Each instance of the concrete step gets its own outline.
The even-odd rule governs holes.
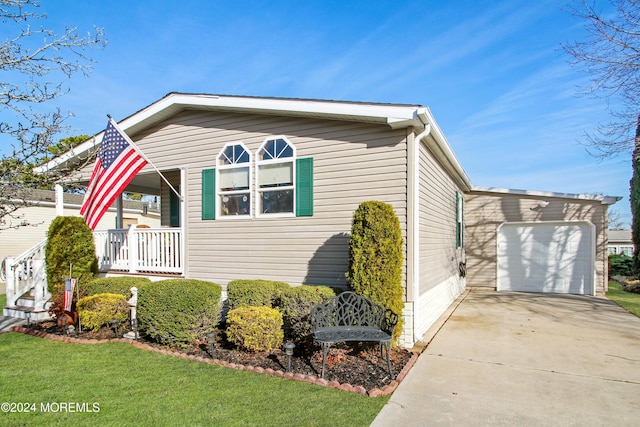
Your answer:
[[[13,307],[4,307],[3,313],[5,317],[6,316],[19,319],[25,319],[29,318],[30,322],[37,322],[51,319],[48,310],[50,303],[46,304],[46,309],[42,310],[36,310],[32,307],[20,305],[17,305]]]

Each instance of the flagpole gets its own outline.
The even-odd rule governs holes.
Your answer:
[[[132,145],[135,149],[147,162],[161,177],[170,188],[179,198],[182,203],[184,200],[182,196],[172,185],[160,171],[146,155],[137,146],[128,136],[117,124],[112,118],[110,114],[106,114],[109,120],[119,133],[126,139],[128,143]]]

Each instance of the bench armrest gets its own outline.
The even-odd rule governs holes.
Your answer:
[[[385,309],[385,315],[382,321],[381,329],[391,335],[393,334],[393,330],[397,324],[399,318],[397,314],[389,309]]]

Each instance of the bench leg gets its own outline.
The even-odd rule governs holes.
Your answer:
[[[323,343],[325,342],[321,343],[322,351],[322,365],[321,378],[324,379],[325,372],[326,358],[330,344],[331,343]]]
[[[387,364],[391,380],[395,379],[392,370],[390,360],[390,342],[382,343],[381,341],[380,346],[381,356],[382,358],[382,352],[383,344],[386,350],[386,354]]]

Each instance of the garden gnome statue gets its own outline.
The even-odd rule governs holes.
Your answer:
[[[127,338],[137,339],[137,296],[138,290],[135,286],[130,289],[132,295],[128,302],[129,307],[130,311],[130,318],[133,331],[128,333],[123,336]]]

